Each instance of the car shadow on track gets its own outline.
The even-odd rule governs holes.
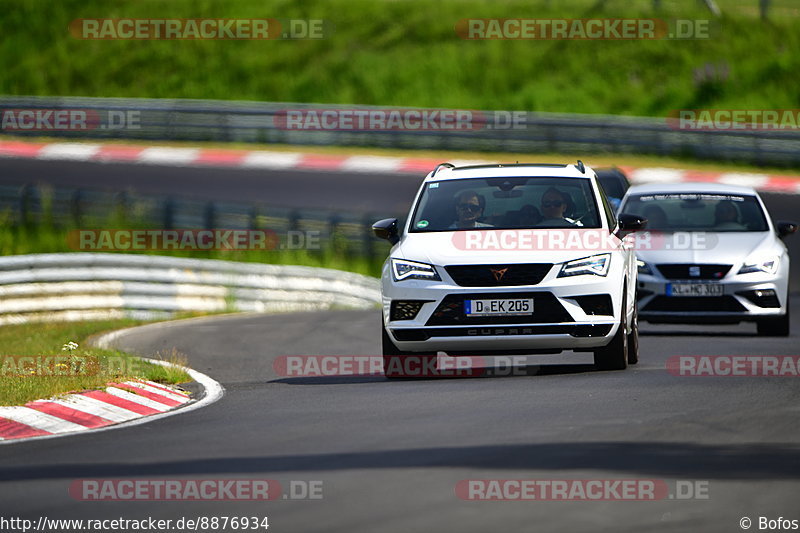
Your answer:
[[[125,462],[48,464],[4,467],[2,482],[44,479],[140,478],[147,476],[222,476],[285,472],[395,469],[400,468],[463,468],[487,470],[507,470],[517,473],[527,470],[555,471],[562,475],[566,471],[605,471],[629,474],[671,477],[740,480],[800,480],[800,446],[793,444],[702,444],[686,442],[606,442],[558,442],[550,443],[408,448],[387,450],[256,456],[216,457],[163,461],[138,461],[134,464]]]
[[[464,375],[416,378],[407,380],[398,380],[393,382],[412,382],[490,378],[503,378],[564,375],[592,372],[596,371],[594,365],[580,364],[561,365],[557,363],[548,365],[532,365],[516,366],[512,368],[492,367],[477,367],[470,369],[470,375]],[[330,385],[363,384],[389,381],[382,374],[328,376],[285,377],[268,381],[267,383],[279,383],[293,385]]]
[[[639,336],[654,337],[704,337],[708,338],[715,337],[732,337],[747,338],[760,337],[756,332],[730,332],[721,330],[711,331],[681,330],[666,330],[662,331],[644,330],[640,329]]]

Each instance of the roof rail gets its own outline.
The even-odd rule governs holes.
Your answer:
[[[580,160],[578,160],[576,165],[578,170],[583,174],[585,174],[585,167],[582,161]]]
[[[442,168],[447,168],[452,169],[456,167],[453,164],[445,162],[446,163],[441,163],[436,166],[431,175],[431,177],[435,176],[438,171]]]
[[[566,166],[565,164],[541,163],[494,163],[490,164],[480,164],[457,167],[455,170],[467,170],[485,168],[494,168],[517,167],[527,167],[532,166],[536,167],[557,168],[562,168]]]

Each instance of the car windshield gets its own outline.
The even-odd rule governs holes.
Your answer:
[[[566,227],[601,228],[597,204],[590,180],[585,178],[511,177],[500,177],[437,181],[426,183],[416,208],[410,232],[427,232],[482,229],[562,228]]]
[[[768,231],[768,226],[763,211],[756,197],[752,195],[742,195],[711,193],[663,193],[631,196],[626,199],[623,209],[624,213],[638,215],[648,219],[647,229],[658,231],[702,231],[725,232]]]

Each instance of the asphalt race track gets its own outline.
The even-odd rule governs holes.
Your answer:
[[[335,209],[397,214],[406,212],[424,176],[409,174],[380,174],[293,170],[266,170],[262,169],[153,166],[136,164],[28,160],[24,159],[0,159],[0,184],[42,183],[56,186],[115,191],[130,190],[144,194],[171,195],[193,199],[238,202],[257,202],[270,205],[304,208]]]
[[[0,447],[0,499],[6,515],[59,518],[172,518],[220,515],[269,516],[271,531],[403,532],[420,531],[737,531],[741,517],[799,518],[796,503],[800,482],[800,425],[796,377],[675,377],[664,369],[671,355],[796,355],[796,338],[756,338],[752,325],[711,327],[643,326],[640,364],[621,372],[594,372],[587,353],[531,358],[522,376],[389,382],[380,376],[284,378],[275,374],[272,361],[280,355],[376,354],[380,319],[376,312],[343,312],[214,318],[137,332],[122,338],[121,347],[146,354],[175,347],[189,356],[189,365],[218,379],[228,389],[225,398],[206,408],[133,428]],[[322,500],[254,502],[77,502],[67,492],[74,479],[277,479],[285,489],[291,481],[323,481]],[[708,499],[603,502],[463,501],[454,494],[457,482],[470,479],[662,479],[676,497],[677,479],[708,490]],[[795,314],[794,331],[800,331],[800,322]]]
[[[662,531],[741,531],[740,520],[748,516],[757,530],[759,517],[800,519],[800,409],[796,377],[679,377],[665,370],[668,357],[679,355],[798,355],[800,313],[794,313],[792,338],[757,337],[754,325],[722,326],[641,325],[640,363],[621,372],[599,372],[592,369],[590,353],[532,357],[511,376],[390,382],[381,376],[283,377],[272,366],[277,357],[288,355],[377,355],[381,320],[377,311],[215,317],[136,330],[120,339],[119,347],[145,355],[177,349],[186,355],[190,366],[222,382],[227,395],[209,407],[139,426],[77,436],[0,446],[0,508],[2,516],[94,519],[193,518],[200,516],[269,516],[270,532],[325,532]],[[188,169],[53,162],[0,161],[0,182],[65,180],[65,184],[105,185],[118,190],[125,174],[132,184],[168,193],[192,183],[196,195],[221,193],[253,199],[256,190],[264,190],[264,200],[278,194],[331,207],[395,213],[404,209],[397,198],[411,198],[419,182],[413,177],[388,175],[209,170],[206,179]],[[321,499],[252,501],[77,501],[68,491],[75,480],[266,479],[278,480],[286,493],[293,482],[322,482]],[[658,501],[464,501],[455,494],[458,481],[475,479],[598,480],[651,480],[667,486],[669,495]],[[797,218],[796,196],[764,195],[775,218]],[[706,498],[685,498],[688,486]],[[793,297],[792,306],[800,310],[800,297]]]

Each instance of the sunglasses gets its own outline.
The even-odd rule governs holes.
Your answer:
[[[562,201],[542,201],[542,207],[548,208],[551,207],[558,207],[562,206],[564,202]]]
[[[457,207],[458,209],[463,210],[478,211],[482,208],[479,206],[480,205],[463,203],[464,204],[458,204]]]

